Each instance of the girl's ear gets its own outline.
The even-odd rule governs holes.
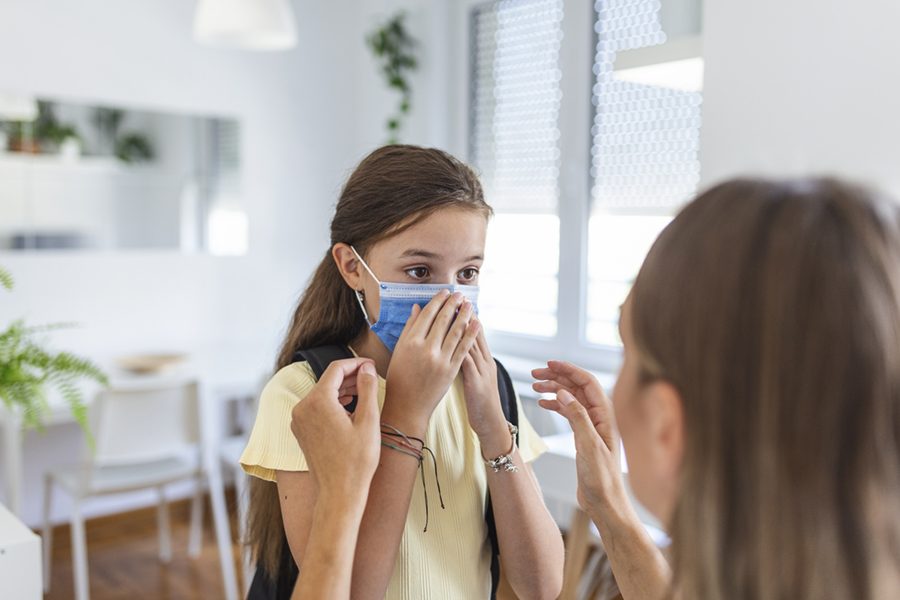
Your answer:
[[[332,256],[339,271],[342,277],[349,287],[358,291],[363,289],[361,269],[363,269],[355,254],[348,244],[344,243],[336,243],[332,249]]]

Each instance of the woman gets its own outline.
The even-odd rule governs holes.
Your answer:
[[[764,181],[736,180],[714,187],[686,207],[661,234],[650,252],[623,307],[620,325],[625,354],[611,404],[588,372],[554,360],[535,372],[535,390],[557,394],[541,404],[568,417],[575,431],[580,502],[598,526],[624,598],[738,599],[900,599],[900,209],[895,202],[835,180]],[[617,454],[619,428],[629,462],[629,480],[637,498],[664,523],[671,536],[672,570],[646,537],[625,495]]]

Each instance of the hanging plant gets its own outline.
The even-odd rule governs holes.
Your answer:
[[[411,106],[411,86],[409,77],[416,69],[418,64],[415,52],[418,43],[407,31],[405,22],[406,14],[402,11],[397,13],[367,36],[366,41],[378,62],[388,88],[401,94],[397,111],[386,120],[389,145],[397,143],[399,134],[403,120],[408,116]]]

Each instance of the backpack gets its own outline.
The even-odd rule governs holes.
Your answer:
[[[299,571],[293,558],[285,534],[277,577],[273,579],[258,567],[249,590],[247,600],[289,600],[294,588]],[[355,357],[346,345],[328,345],[305,350],[299,350],[294,354],[293,362],[307,361],[317,380],[333,361]],[[505,417],[511,424],[518,426],[518,409],[515,392],[511,377],[501,363],[495,360],[497,366],[498,388],[501,405]],[[491,558],[492,591],[491,600],[495,600],[499,581],[499,545],[490,495],[488,494],[486,505],[485,520],[492,549]],[[355,410],[357,399],[355,398],[344,408],[351,413]]]

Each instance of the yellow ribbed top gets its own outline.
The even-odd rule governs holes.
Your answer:
[[[453,599],[486,599],[491,595],[490,548],[484,516],[487,487],[485,470],[477,435],[469,428],[461,378],[458,377],[432,414],[424,441],[435,453],[442,492],[446,509],[441,511],[433,469],[426,458],[425,478],[428,492],[430,516],[427,532],[423,532],[425,521],[425,504],[421,478],[417,477],[396,563],[385,598],[390,600]],[[290,429],[292,408],[315,386],[315,376],[306,362],[298,362],[285,367],[276,373],[263,390],[254,427],[241,459],[242,466],[248,474],[275,482],[277,471],[307,471],[308,465]],[[519,445],[522,459],[530,463],[548,448],[527,420],[517,397],[519,405]],[[379,407],[384,403],[385,381],[379,377]],[[502,507],[502,499],[494,501]]]

